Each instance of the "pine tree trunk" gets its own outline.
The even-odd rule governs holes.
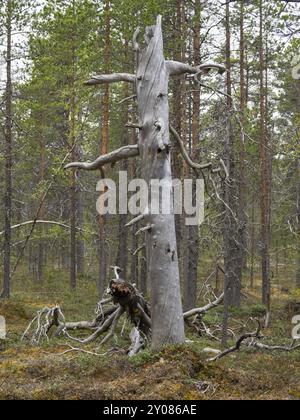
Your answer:
[[[78,233],[77,248],[77,274],[81,276],[84,276],[85,272],[85,262],[84,264],[85,256],[85,246],[84,239],[82,233]],[[78,228],[83,229],[84,225],[84,213],[83,202],[82,193],[79,188],[78,186],[77,188],[77,220]]]
[[[251,219],[251,239],[250,237],[251,245],[251,256],[250,275],[250,288],[254,288],[254,273],[255,253],[255,205],[256,195],[254,191],[252,199]]]
[[[100,214],[99,219],[99,276],[98,285],[100,297],[104,294],[107,272],[107,264],[106,241],[106,217]],[[110,96],[108,83],[104,87],[104,92],[102,102],[102,126],[101,141],[100,154],[103,155],[108,153],[109,134],[109,102]],[[110,31],[111,27],[110,22],[110,0],[105,0],[104,23],[105,38],[104,53],[104,69],[106,73],[109,73],[110,54]]]
[[[185,113],[183,107],[183,76],[178,76],[173,78],[172,82],[173,100],[172,107],[174,119],[174,127],[183,139],[182,126]],[[176,6],[174,9],[174,24],[176,31],[176,37],[174,37],[174,48],[175,52],[174,56],[177,61],[184,61],[183,44],[183,8],[184,6],[182,0],[176,0]],[[174,179],[182,179],[183,172],[182,169],[182,161],[179,147],[176,143],[173,150],[172,171]],[[181,215],[175,215],[175,220],[176,236],[178,247],[178,258],[181,263],[185,256],[184,250],[181,249],[183,241],[184,229],[181,224]],[[183,263],[181,268],[183,272]]]
[[[70,281],[71,289],[76,289],[77,283],[76,257],[76,217],[77,211],[76,188],[76,181],[75,174],[76,173],[72,172],[70,182],[70,240]],[[76,159],[75,154],[74,157]]]
[[[7,0],[6,17],[7,46],[6,57],[6,64],[7,76],[5,96],[5,177],[5,194],[4,201],[5,213],[4,256],[3,286],[2,297],[5,298],[10,298],[11,252],[11,233],[12,211],[12,11],[13,5],[11,0]]]
[[[270,292],[270,258],[269,254],[270,240],[270,189],[269,180],[270,174],[268,152],[268,141],[266,125],[266,97],[265,78],[264,73],[265,69],[264,48],[263,35],[264,37],[263,24],[263,0],[260,0],[260,53],[259,51],[260,63],[260,134],[261,138],[260,147],[261,173],[261,237],[262,249],[261,253],[262,259],[262,303],[267,306],[267,311],[270,312]]]
[[[297,163],[297,221],[298,235],[300,238],[300,160],[298,160]],[[300,289],[300,241],[298,237],[298,244],[297,242],[298,248],[298,257],[297,266],[296,285],[297,289]]]
[[[199,256],[199,226],[190,226],[188,229],[188,267],[187,276],[185,276],[184,293],[184,310],[187,311],[195,307],[196,307],[197,293],[198,270]],[[200,90],[194,90],[193,95],[193,105],[192,128],[192,158],[195,162],[199,160],[199,155],[198,151],[199,141]],[[200,65],[201,58],[200,55],[200,45],[201,41],[200,37],[201,23],[201,0],[195,0],[194,9],[195,9],[194,24],[194,43],[193,47],[194,53],[194,66],[196,67]]]
[[[245,174],[245,133],[246,101],[245,76],[245,47],[244,24],[244,2],[240,2],[240,7],[240,115],[241,127],[242,131],[240,136],[239,165],[239,217],[238,242],[240,245],[240,252],[239,261],[237,266],[239,271],[238,276],[242,284],[243,277],[243,269],[246,268],[247,262],[246,258],[247,238],[246,200],[246,192],[247,194],[246,186],[247,186]]]
[[[45,149],[45,144],[43,136],[43,129],[41,134],[39,134],[43,137],[40,138],[40,160],[39,177],[39,181],[41,185],[42,185],[45,179],[45,169],[46,163],[45,158],[46,160]],[[38,250],[38,281],[41,282],[43,281],[44,257],[44,239],[43,237],[39,239]],[[39,218],[40,220],[44,220],[45,216],[45,202],[43,202],[41,206],[39,214]],[[44,234],[44,230],[45,232],[44,226],[41,227],[42,237]],[[43,115],[41,119],[41,123],[43,126]]]
[[[75,172],[72,172],[70,178],[70,285],[72,290],[75,290],[77,286],[77,203],[77,185]],[[69,116],[70,120],[69,131],[70,140],[69,142],[71,149],[72,159],[77,159],[76,146],[76,92],[75,88],[76,74],[76,59],[75,36],[75,30],[74,28],[72,43],[72,53],[71,57],[72,61],[72,73],[70,83],[70,87],[71,91],[70,96],[70,105]],[[75,3],[73,0],[73,13],[75,16]]]
[[[226,7],[226,58],[227,78],[226,82],[227,92],[227,130],[224,154],[224,158],[229,175],[229,178],[225,180],[224,191],[224,202],[226,203],[224,225],[224,259],[225,279],[223,324],[222,331],[222,344],[225,348],[227,344],[227,335],[229,316],[229,308],[232,306],[240,306],[240,287],[237,264],[238,258],[238,250],[236,241],[237,229],[233,214],[236,208],[235,197],[236,184],[235,173],[235,159],[234,150],[235,142],[232,121],[232,103],[231,52],[230,10],[230,6],[227,2]]]

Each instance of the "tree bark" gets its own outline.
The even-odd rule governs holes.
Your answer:
[[[77,222],[78,226],[77,226],[80,230],[78,237],[77,244],[77,271],[78,275],[83,276],[84,276],[85,272],[85,266],[84,262],[85,252],[85,246],[84,239],[82,233],[84,225],[84,216],[83,195],[81,190],[80,192],[80,187],[77,187]]]
[[[40,147],[40,160],[39,175],[39,179],[40,185],[43,185],[45,179],[46,157],[46,150],[44,138],[43,133],[43,114],[40,118],[41,128],[42,126],[40,135],[41,137],[39,141]],[[41,282],[43,281],[44,257],[44,237],[43,239],[44,231],[44,225],[41,229],[42,236],[39,240],[38,249],[38,281]],[[43,202],[40,209],[39,218],[42,222],[45,218],[45,202]]]
[[[297,242],[298,248],[298,255],[297,268],[296,281],[296,285],[297,289],[300,289],[300,160],[298,160],[297,163],[297,224],[298,238]]]
[[[238,277],[237,262],[238,258],[237,237],[237,227],[234,215],[236,208],[235,195],[236,191],[235,166],[235,158],[234,149],[235,143],[232,119],[232,113],[233,105],[232,101],[231,52],[230,8],[229,3],[226,3],[226,58],[227,78],[226,82],[227,98],[227,130],[224,157],[229,176],[225,181],[224,192],[224,202],[226,203],[224,225],[224,258],[225,280],[223,324],[222,333],[222,344],[224,348],[227,344],[227,335],[229,316],[229,308],[232,306],[240,307],[240,280]]]
[[[173,99],[172,103],[173,107],[172,108],[174,119],[174,127],[181,137],[184,138],[182,130],[182,126],[185,115],[183,103],[183,90],[185,82],[182,75],[180,75],[173,78],[172,83]],[[174,24],[176,35],[174,38],[175,60],[180,62],[184,60],[183,43],[184,45],[185,40],[183,40],[183,11],[184,5],[182,0],[176,0],[176,7],[174,7]],[[182,220],[180,215],[175,215],[175,222],[176,236],[178,248],[178,257],[180,264],[185,255],[182,245],[183,241],[184,228],[181,224]],[[175,179],[181,179],[183,175],[180,150],[179,146],[176,144],[173,151],[172,160],[172,172]],[[181,264],[181,270],[183,273],[183,264]]]
[[[76,232],[77,224],[77,185],[75,172],[72,172],[70,176],[70,249],[70,285],[72,290],[75,290],[77,286],[77,230]],[[75,29],[73,27],[71,45],[71,67],[70,90],[69,128],[69,143],[71,150],[72,160],[77,160],[76,143],[76,92],[75,88],[76,74],[76,38]],[[73,19],[75,19],[75,1],[73,0],[72,6],[73,8]]]
[[[102,296],[104,292],[107,273],[107,265],[106,240],[106,217],[103,215],[99,215],[99,272],[98,287],[100,296]],[[110,96],[109,91],[109,84],[104,84],[104,92],[102,102],[102,124],[101,143],[100,152],[102,156],[108,153],[109,133],[109,100]],[[105,0],[104,11],[104,28],[105,33],[104,56],[104,71],[109,74],[110,54],[110,47],[111,43],[110,38],[110,32],[111,28],[110,21],[110,0]]]
[[[253,289],[254,285],[254,274],[255,254],[255,247],[256,243],[255,232],[255,210],[256,194],[254,190],[252,198],[251,221],[251,239],[250,237],[251,245],[251,256],[250,275],[250,288]]]
[[[185,277],[184,294],[184,310],[187,311],[195,307],[196,307],[197,293],[198,270],[199,256],[199,226],[188,226],[188,267],[187,276]],[[193,105],[192,128],[192,161],[199,161],[198,144],[199,146],[199,125],[200,103],[200,90],[194,90],[193,95]],[[194,38],[193,42],[194,58],[194,65],[195,67],[199,66],[201,62],[200,50],[201,38],[200,40],[201,20],[201,0],[195,0],[194,7]],[[193,179],[195,175],[193,171]]]
[[[10,298],[11,257],[11,233],[12,211],[12,135],[12,85],[12,17],[13,3],[11,0],[7,0],[6,13],[6,35],[7,39],[6,54],[6,73],[7,75],[5,97],[5,177],[5,195],[4,199],[5,215],[5,219],[4,252],[3,284],[2,298]]]
[[[238,271],[238,276],[242,285],[243,277],[243,270],[246,266],[246,252],[247,244],[246,231],[247,227],[246,210],[246,195],[247,191],[246,186],[247,186],[245,174],[245,132],[246,104],[245,70],[245,46],[244,23],[244,3],[243,0],[240,4],[240,114],[241,128],[239,154],[239,214],[238,218],[239,222],[238,236],[238,240],[240,251],[239,261],[237,265]]]
[[[270,176],[268,152],[268,139],[266,125],[266,98],[265,75],[264,42],[263,19],[263,0],[260,0],[259,8],[260,14],[260,49],[259,53],[260,71],[260,149],[261,171],[261,243],[262,248],[261,252],[262,262],[262,301],[264,305],[266,305],[268,313],[270,312],[271,299],[270,278],[270,257],[269,253],[270,243],[270,187],[269,182]]]

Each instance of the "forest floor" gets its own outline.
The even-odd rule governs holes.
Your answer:
[[[202,350],[208,347],[218,349],[219,343],[196,335],[192,330],[188,329],[188,337],[192,342],[184,346],[164,348],[159,354],[146,350],[130,359],[121,351],[99,357],[81,353],[59,354],[68,349],[65,338],[55,339],[38,347],[20,341],[21,334],[38,309],[48,306],[61,305],[68,321],[93,319],[97,296],[94,282],[80,279],[78,290],[72,294],[65,286],[67,279],[59,279],[58,273],[51,273],[43,285],[34,284],[24,276],[14,283],[12,300],[0,303],[0,314],[6,318],[8,330],[8,340],[0,340],[0,400],[9,399],[32,399],[36,400],[69,399],[122,399],[126,400],[153,399],[181,400],[206,399],[244,399],[279,400],[300,399],[300,350],[290,353],[278,353],[263,352],[243,347],[239,353],[235,353],[215,363],[206,362],[209,355]],[[264,331],[265,342],[269,344],[287,344],[291,343],[292,315],[287,313],[286,306],[287,302],[296,299],[300,300],[300,293],[282,293],[278,288],[274,288],[272,324],[270,329]],[[232,313],[232,326],[236,331],[251,316],[260,317],[259,291],[244,289],[245,297],[243,309]],[[130,345],[125,339],[118,338],[97,352],[104,353],[113,347],[123,349]],[[221,307],[206,316],[207,325],[212,326],[221,323]],[[94,351],[97,343],[84,348]],[[249,330],[255,329],[250,325]]]

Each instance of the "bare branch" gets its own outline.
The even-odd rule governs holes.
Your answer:
[[[68,354],[72,352],[78,352],[94,356],[101,357],[105,356],[109,354],[109,352],[104,353],[100,354],[95,352],[93,352],[79,348],[76,348],[66,343],[66,346],[70,348],[69,349],[60,353],[51,353],[45,352],[43,353],[49,354],[53,356],[62,356]]]
[[[109,332],[103,339],[100,344],[100,347],[106,343],[110,338],[114,337],[116,328],[118,324],[120,317],[124,314],[125,310],[123,307],[120,307],[118,311],[117,311],[112,324]]]
[[[135,218],[125,225],[125,227],[130,227],[137,223],[138,223],[144,219],[145,215],[143,214],[141,215],[140,215]]]
[[[70,226],[67,225],[59,222],[51,221],[38,220],[36,221],[28,221],[15,225],[11,227],[12,230],[28,226],[28,225],[39,224],[44,224],[57,226],[61,227],[65,229],[70,229]],[[0,236],[3,236],[5,232],[3,230],[1,233],[0,231]],[[82,229],[80,228],[76,228],[77,230],[82,231]]]
[[[184,144],[182,140],[177,132],[174,127],[170,125],[170,130],[173,135],[175,138],[180,148],[181,152],[182,155],[184,159],[191,168],[198,170],[202,170],[213,167],[212,166],[212,163],[202,164],[198,164],[194,162],[193,162],[185,148]]]
[[[105,164],[114,164],[117,162],[122,160],[139,156],[139,149],[137,145],[130,145],[121,148],[110,153],[106,155],[101,156],[91,163],[87,162],[74,162],[66,165],[65,169],[70,169],[72,168],[86,170],[90,171],[95,170],[102,168]]]
[[[245,340],[249,339],[250,338],[255,338],[260,339],[262,338],[261,331],[261,325],[260,323],[257,319],[258,326],[254,333],[247,333],[243,335],[239,338],[234,346],[217,355],[217,356],[208,360],[209,362],[213,362],[219,360],[227,355],[240,350],[241,346]]]
[[[145,249],[146,245],[144,242],[143,244],[134,251],[132,255],[135,256],[144,249]]]
[[[123,73],[115,73],[111,74],[106,74],[94,76],[84,84],[87,86],[91,86],[101,84],[106,84],[122,82],[134,83],[136,78],[133,74]]]
[[[137,98],[137,95],[133,94],[135,95],[132,95],[128,97],[125,98],[118,103],[118,105],[120,105],[128,101],[133,100]]]
[[[85,339],[81,340],[74,337],[70,336],[66,330],[64,330],[65,335],[70,339],[74,341],[78,342],[82,344],[87,344],[97,339],[101,334],[105,332],[110,328],[114,321],[116,317],[122,311],[122,307],[118,307],[115,312],[114,311],[97,330],[91,335]]]
[[[203,315],[207,313],[210,310],[216,307],[222,303],[224,298],[224,292],[218,299],[201,308],[195,308],[183,314],[184,319],[187,319],[195,315]]]
[[[166,64],[170,75],[173,76],[181,75],[186,73],[191,74],[195,74],[199,71],[198,70],[197,68],[187,64],[175,61],[166,61]]]
[[[277,351],[291,352],[295,350],[300,349],[300,344],[296,345],[295,346],[295,341],[293,341],[290,346],[272,346],[257,342],[254,342],[250,344],[250,347],[252,347],[260,350]]]
[[[213,302],[210,303],[202,308],[196,308],[184,313],[183,316],[184,319],[187,319],[195,315],[205,315],[206,313],[207,312],[215,308],[220,305],[223,301],[224,297],[224,292],[218,299]]]
[[[176,76],[184,74],[195,74],[202,73],[206,74],[210,72],[212,70],[217,70],[219,74],[223,74],[226,70],[226,69],[223,65],[213,62],[208,62],[196,67],[183,63],[175,61],[166,61],[167,67],[170,75],[172,76]]]

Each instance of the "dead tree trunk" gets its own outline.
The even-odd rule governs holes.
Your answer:
[[[162,19],[159,15],[156,25],[146,28],[145,38],[146,48],[141,53],[137,41],[138,31],[134,39],[134,48],[137,53],[137,75],[124,73],[118,74],[108,74],[93,77],[86,85],[92,85],[125,81],[134,84],[138,106],[139,120],[138,124],[131,124],[131,127],[139,129],[139,136],[138,145],[126,146],[99,158],[91,163],[72,162],[65,169],[73,168],[89,170],[97,170],[108,164],[115,163],[124,159],[140,156],[142,161],[142,177],[150,188],[152,180],[159,180],[164,186],[164,194],[152,188],[151,203],[142,214],[126,225],[129,227],[142,220],[150,227],[147,231],[146,236],[147,264],[151,290],[151,304],[152,348],[157,349],[166,344],[176,344],[185,342],[184,322],[181,299],[174,212],[167,213],[162,211],[166,200],[170,197],[172,203],[173,193],[169,131],[169,113],[168,90],[169,77],[186,73],[198,75],[202,72],[207,72],[211,69],[216,69],[220,72],[224,73],[224,67],[212,62],[197,67],[193,67],[179,62],[165,61],[163,51],[163,40],[161,23]],[[212,165],[204,165],[205,169]]]
[[[168,93],[169,71],[163,53],[163,39],[161,25],[161,17],[159,17],[156,26],[146,28],[146,40],[148,45],[141,58],[137,72],[136,87],[139,115],[142,128],[140,132],[139,145],[142,162],[142,176],[149,186],[154,178],[165,182],[165,193],[173,197],[172,185],[171,162],[169,139],[169,114]],[[148,267],[151,286],[152,327],[152,347],[156,349],[167,343],[183,343],[185,339],[181,300],[179,271],[174,214],[165,215],[161,214],[152,214],[149,208],[144,221],[153,227],[146,237],[149,264]],[[161,197],[160,190],[151,195],[151,203],[161,209],[165,197]]]

